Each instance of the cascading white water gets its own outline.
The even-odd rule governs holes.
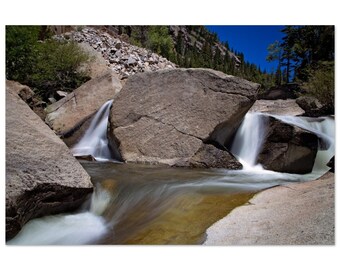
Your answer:
[[[235,136],[235,138],[231,148],[231,152],[235,155],[242,164],[244,169],[262,169],[262,166],[256,164],[256,160],[260,150],[263,143],[264,135],[266,128],[265,117],[263,117],[261,113],[247,113],[244,118],[244,119]]]
[[[50,216],[47,216],[30,220],[14,238],[7,242],[8,245],[72,245],[89,244],[94,242],[103,237],[107,233],[108,229],[105,218],[101,216],[110,201],[110,197],[107,191],[97,187],[91,198],[91,202],[90,211],[73,214],[62,214]]]
[[[143,173],[138,172],[138,180],[129,185],[125,182],[131,178],[130,174],[124,178],[125,187],[117,189],[117,194],[114,195],[103,189],[98,185],[92,195],[89,211],[75,214],[64,214],[39,218],[29,221],[22,229],[15,238],[6,243],[10,245],[75,245],[96,243],[114,231],[116,225],[126,216],[137,214],[132,210],[150,204],[149,208],[154,210],[141,213],[148,213],[147,218],[164,210],[164,206],[170,202],[169,198],[174,194],[182,192],[207,192],[211,190],[220,192],[224,190],[258,190],[285,183],[306,181],[316,179],[330,169],[326,165],[328,161],[335,153],[335,146],[334,119],[329,117],[313,118],[270,115],[284,122],[295,125],[315,133],[324,140],[327,150],[319,150],[312,173],[303,175],[282,173],[264,170],[260,164],[255,163],[262,146],[266,128],[266,115],[259,113],[248,113],[238,131],[232,146],[232,153],[243,163],[244,169],[239,171],[227,170],[221,170],[204,172],[199,178],[192,181],[179,179],[183,174],[182,170],[175,175],[170,181],[159,185],[157,175],[153,179],[158,184],[152,184],[149,178],[145,183],[138,185],[139,179]],[[107,119],[103,120],[105,112],[109,111],[111,103],[102,106],[102,113],[98,112],[91,124],[90,129],[95,129],[95,126],[105,124],[100,128],[102,132],[89,132],[89,134],[102,134],[98,137],[106,136]],[[105,174],[105,180],[112,172],[111,164],[88,163],[92,165],[110,166]],[[92,142],[90,136],[85,134],[83,141]],[[113,207],[112,215],[103,217],[103,212],[110,212]],[[158,168],[152,168],[151,172],[157,172]],[[100,167],[100,172],[105,168]]]
[[[84,135],[81,139],[71,150],[74,156],[92,156],[95,160],[100,161],[108,161],[112,160],[111,152],[108,145],[107,132],[107,127],[110,110],[113,100],[109,100],[100,108],[94,117],[88,129]]]
[[[294,125],[309,131],[317,135],[322,141],[323,148],[321,146],[314,161],[313,173],[321,174],[329,170],[329,167],[326,165],[331,158],[335,155],[335,122],[333,118],[329,117],[320,117],[318,118],[302,117],[286,116],[270,115],[286,123]]]
[[[320,148],[316,157],[312,173],[315,175],[320,175],[329,170],[329,167],[325,165],[335,154],[335,127],[334,120],[330,117],[322,117],[316,118],[304,117],[290,116],[274,115],[258,113],[247,113],[235,136],[235,138],[230,151],[237,157],[242,164],[245,170],[250,170],[254,171],[259,170],[264,170],[260,164],[256,164],[256,160],[262,146],[266,129],[266,116],[271,116],[288,124],[294,125],[309,131],[317,135],[321,139],[325,149]]]

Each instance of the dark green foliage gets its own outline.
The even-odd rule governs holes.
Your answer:
[[[334,90],[335,86],[334,81],[334,62],[319,62],[318,66],[314,69],[310,70],[309,78],[304,84],[303,82],[303,87],[307,94],[316,97],[324,106],[325,104],[334,115]]]
[[[89,79],[85,74],[77,72],[77,68],[83,63],[88,60],[88,56],[74,43],[63,43],[49,39],[45,39],[48,35],[45,27],[37,26],[6,26],[6,75],[7,79],[19,81],[21,83],[26,84],[33,88],[40,97],[45,100],[49,97],[54,95],[55,91],[59,90],[70,91],[76,88]],[[43,41],[38,39],[42,37],[46,40]]]
[[[174,46],[173,41],[170,35],[169,34],[169,30],[167,26],[149,26],[148,38],[146,42],[148,48],[149,48],[153,51],[165,57],[171,61],[171,59],[174,59]]]
[[[268,47],[269,55],[268,53],[267,61],[278,60],[277,78],[282,72],[282,81],[289,82],[292,77],[294,81],[302,85],[308,95],[314,96],[322,103],[334,111],[334,26],[317,26],[309,25],[307,26],[287,26],[281,31],[285,34],[281,43],[276,42]],[[276,80],[276,84],[279,85],[281,80]]]
[[[36,61],[35,52],[40,30],[40,26],[6,26],[6,77],[9,79],[16,80],[22,82],[27,82],[30,73],[35,65]]]

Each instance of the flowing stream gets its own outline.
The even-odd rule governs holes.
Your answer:
[[[245,203],[257,192],[263,189],[277,185],[282,185],[293,182],[300,182],[316,179],[329,169],[326,165],[335,152],[334,129],[334,119],[330,117],[314,118],[283,116],[273,116],[287,123],[293,124],[316,133],[322,141],[322,146],[318,152],[312,172],[304,175],[281,173],[265,170],[255,161],[261,148],[266,127],[265,117],[259,113],[248,113],[238,131],[230,151],[243,163],[243,170],[169,168],[169,167],[134,164],[121,164],[108,161],[113,160],[108,150],[106,134],[108,113],[112,102],[107,102],[97,113],[84,137],[72,150],[76,156],[92,155],[98,162],[82,161],[82,165],[90,175],[96,188],[91,199],[77,213],[48,216],[29,221],[14,239],[6,244],[27,245],[40,245],[55,244],[62,245],[99,244],[197,244],[204,241],[205,230],[215,222],[225,216],[236,207]]]

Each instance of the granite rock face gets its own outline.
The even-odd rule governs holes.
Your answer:
[[[122,86],[120,81],[115,73],[111,71],[109,71],[85,83],[68,95],[57,102],[50,105],[46,108],[47,115],[45,121],[57,134],[71,141],[70,137],[75,136],[78,138],[73,138],[71,143],[66,143],[70,146],[76,142],[86,129],[81,129],[81,128],[95,113],[106,101],[114,98],[117,93],[121,90]],[[80,128],[82,132],[76,133]]]
[[[6,239],[8,240],[14,237],[26,222],[33,218],[47,215],[76,210],[87,198],[93,189],[90,177],[79,163],[72,155],[66,145],[55,134],[29,107],[17,94],[11,83],[6,85]]]
[[[227,75],[223,73],[207,69],[175,69],[137,74],[128,79],[123,89],[114,100],[110,116],[110,137],[112,144],[118,148],[124,161],[132,162],[164,163],[170,165],[182,164],[186,162],[196,154],[202,146],[202,143],[208,143],[213,142],[218,145],[222,146],[231,139],[246,113],[255,101],[259,85],[237,77]]]

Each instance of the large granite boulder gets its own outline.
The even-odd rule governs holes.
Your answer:
[[[46,108],[46,103],[42,101],[35,95],[34,91],[29,88],[28,86],[20,84],[19,82],[8,80],[6,80],[6,87],[10,87],[9,88],[20,96],[22,100],[24,100],[29,106],[41,119],[45,119],[46,113],[45,115],[44,108]]]
[[[273,117],[268,117],[267,128],[265,135],[263,148],[258,156],[258,163],[262,164],[265,169],[281,172],[303,174],[309,173],[312,171],[315,159],[318,149],[318,144],[319,138],[314,134],[308,131],[292,125],[283,122]]]
[[[242,164],[231,154],[228,151],[220,149],[210,144],[203,144],[200,148],[195,154],[188,162],[190,167],[197,168],[223,168],[235,170],[242,169]]]
[[[272,87],[260,94],[259,94],[258,98],[260,99],[269,100],[275,100],[280,99],[284,100],[289,99],[296,99],[298,94],[302,92],[298,84],[292,83]]]
[[[15,236],[24,224],[31,219],[40,216],[75,210],[84,202],[93,189],[90,177],[83,168],[72,155],[67,147],[54,133],[29,107],[17,94],[11,83],[6,85],[6,239],[8,240]]]
[[[110,143],[119,149],[122,159],[129,162],[139,162],[162,163],[170,165],[182,164],[186,162],[196,154],[205,142],[222,146],[229,142],[239,126],[244,116],[255,101],[259,85],[234,76],[227,75],[223,73],[207,69],[176,69],[136,74],[128,79],[123,89],[116,97],[111,108],[110,121]]]
[[[102,55],[102,53],[94,49],[90,44],[82,42],[83,43],[78,43],[78,46],[85,52],[90,56],[90,58],[88,62],[82,64],[79,68],[79,72],[83,72],[89,75],[91,79],[97,78],[101,76],[105,73],[109,71],[110,68],[109,68],[108,64]]]
[[[116,74],[110,71],[102,75],[85,83],[62,99],[57,102],[52,104],[46,108],[47,115],[45,121],[56,133],[64,138],[68,146],[72,146],[82,136],[85,129],[79,130],[94,114],[105,102],[115,97],[116,94],[120,91],[122,87],[121,83]],[[77,133],[78,130],[82,131]]]
[[[299,107],[305,111],[303,115],[305,116],[312,117],[316,117],[325,116],[329,115],[334,114],[334,107],[332,108],[329,106],[321,104],[319,100],[317,98],[310,96],[302,96],[296,99],[296,101]]]

